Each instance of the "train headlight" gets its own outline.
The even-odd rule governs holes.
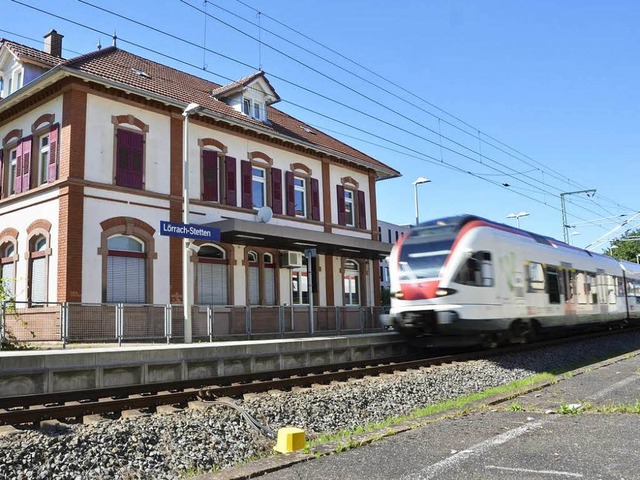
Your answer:
[[[399,299],[403,299],[404,297],[404,293],[402,292],[395,292],[394,297],[395,295],[395,298]]]
[[[451,295],[457,292],[457,290],[449,288],[438,288],[435,293],[436,297],[441,297]]]

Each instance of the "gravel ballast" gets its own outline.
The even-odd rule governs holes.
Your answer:
[[[239,411],[224,405],[216,404],[205,410],[182,410],[169,414],[159,414],[125,419],[109,420],[93,425],[63,424],[44,430],[29,430],[0,438],[0,479],[172,479],[229,467],[259,457],[273,454],[274,441],[253,429]],[[640,348],[640,334],[629,333],[607,338],[545,348],[533,351],[462,363],[365,379],[295,392],[277,392],[249,397],[236,403],[261,423],[276,431],[283,426],[294,426],[304,429],[308,439],[382,421],[392,416],[406,415],[425,406],[498,386],[539,373],[574,367],[592,360]]]

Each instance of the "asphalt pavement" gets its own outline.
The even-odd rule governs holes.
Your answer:
[[[571,372],[559,381],[541,385],[536,389],[511,398],[505,396],[495,398],[487,405],[476,405],[471,412],[455,412],[397,427],[392,435],[387,431],[369,433],[356,440],[364,445],[346,449],[344,444],[321,446],[318,453],[294,452],[204,477],[214,479],[260,478],[267,480],[312,480],[316,479],[365,480],[399,479],[404,480],[451,479],[513,480],[527,479],[610,479],[623,480],[640,479],[640,351]]]

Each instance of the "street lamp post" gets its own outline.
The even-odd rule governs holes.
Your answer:
[[[507,218],[515,218],[516,220],[517,227],[520,228],[520,223],[519,218],[522,217],[527,216],[530,214],[527,212],[522,211],[519,213],[511,213],[507,215]]]
[[[419,210],[418,193],[417,186],[420,184],[426,183],[430,183],[432,181],[428,179],[423,177],[419,177],[413,182],[414,190],[415,213],[416,221],[416,227],[419,223]]]
[[[189,117],[194,114],[199,112],[203,107],[195,103],[190,103],[183,112],[184,120],[183,143],[183,215],[182,219],[184,224],[189,224],[189,159],[188,150],[189,143],[188,139],[189,127]],[[184,323],[184,343],[192,343],[191,292],[191,279],[189,274],[190,242],[189,238],[183,238],[183,301]]]

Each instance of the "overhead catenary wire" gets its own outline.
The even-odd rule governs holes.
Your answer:
[[[396,88],[410,95],[412,99],[417,99],[469,128],[472,131],[467,131],[427,110],[422,109],[391,91],[372,82],[367,78],[342,67],[343,70],[370,84],[420,110],[437,118],[439,123],[441,121],[473,137],[475,131],[496,142],[520,156],[540,165],[553,174],[554,178],[585,189],[587,187],[576,182],[571,179],[503,142],[471,125],[460,118],[420,96],[414,92],[410,91],[398,83],[393,81],[321,42],[263,12],[262,16],[306,39],[391,85]],[[283,37],[273,32],[268,32],[274,35],[309,53],[322,59],[335,66],[337,65],[321,56],[316,54],[292,41],[287,40]],[[250,21],[214,3],[216,8],[220,9],[250,23]],[[235,1],[249,9],[256,11],[254,7],[241,0]],[[601,196],[602,198],[610,201],[621,207],[619,203],[614,200]],[[513,158],[526,162],[512,154],[508,154]],[[493,147],[499,148],[489,142],[485,142]],[[207,0],[204,3],[212,3]],[[499,149],[506,154],[506,151]]]
[[[187,41],[183,38],[178,37],[165,31],[148,25],[130,18],[91,4],[88,2],[80,0],[84,3],[94,8],[98,8],[106,12],[117,16],[165,35],[198,48],[204,48],[192,42]],[[442,145],[442,141],[438,142],[432,140],[414,133],[405,129],[400,130],[419,139],[426,141],[450,152],[461,157],[466,158],[472,161],[479,160],[449,147]],[[124,40],[121,37],[120,40],[125,41],[130,44],[143,49],[192,67],[202,70],[204,69],[186,62],[185,61],[133,42]],[[205,45],[205,50],[241,65],[251,68],[256,68],[246,63],[207,48]],[[511,169],[513,172],[503,172],[494,167],[493,170],[498,172],[515,180],[519,180],[513,176],[523,174],[497,162],[497,164],[504,168]],[[318,95],[318,93],[289,80],[270,73],[270,75],[292,85],[314,94]],[[327,115],[324,115],[316,111],[291,102],[284,101],[284,102],[322,116],[333,121],[337,120]],[[106,34],[99,30],[83,24],[69,20],[70,19],[52,15],[54,16],[91,30]],[[482,174],[476,173],[472,173],[466,169],[455,166],[456,170],[467,173],[477,178],[481,178]],[[550,195],[557,196],[550,192],[539,187],[535,184],[524,182],[533,188],[538,188],[538,191]],[[320,95],[320,97],[338,104],[346,108],[352,108],[342,102],[337,102],[333,99],[326,96]],[[355,110],[360,114],[365,115],[372,119],[384,122],[380,119],[366,112],[359,110]],[[478,152],[464,145],[457,143],[460,147],[465,149],[472,153],[478,154]],[[430,129],[430,132],[436,134],[441,138],[443,137],[441,132],[436,132]],[[354,128],[354,126],[344,122],[338,122],[350,128]],[[35,8],[18,1],[12,0],[16,3],[32,8]],[[385,142],[390,142],[385,137],[377,136]],[[217,74],[220,78],[224,78],[233,81],[233,79]],[[550,206],[547,202],[542,202],[532,198],[534,200],[545,205]],[[46,12],[36,8],[35,9],[52,16],[51,12]],[[561,189],[557,187],[549,185],[551,187],[561,192]],[[500,186],[502,182],[489,182]],[[388,122],[386,124],[391,127],[396,127]],[[367,134],[371,133],[361,129],[360,130]],[[403,145],[397,145],[403,148],[407,148]],[[488,164],[482,163],[485,168]],[[447,139],[449,140],[455,143],[453,139]],[[486,158],[482,154],[480,158]],[[438,162],[442,164],[442,158]],[[592,210],[586,210],[595,213]],[[537,180],[531,179],[535,182]]]

